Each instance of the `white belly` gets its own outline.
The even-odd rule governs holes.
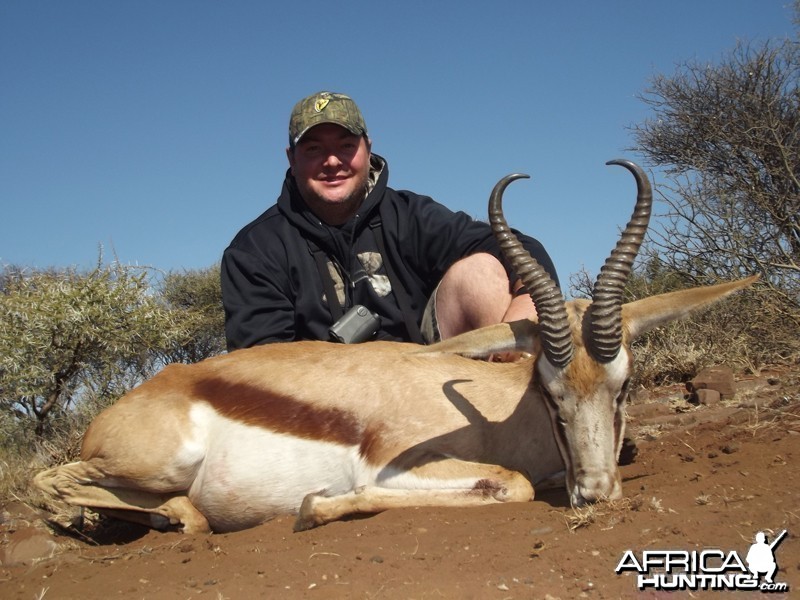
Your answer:
[[[192,419],[200,426],[195,431],[206,431],[206,456],[188,495],[193,504],[206,516],[212,528],[217,531],[235,530],[256,525],[278,515],[297,511],[306,494],[320,491],[327,495],[338,495],[366,483],[357,447],[299,438],[224,418],[205,407],[193,408]]]

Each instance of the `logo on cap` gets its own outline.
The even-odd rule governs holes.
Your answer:
[[[330,97],[324,96],[317,99],[314,105],[314,110],[318,113],[323,111],[330,101]]]

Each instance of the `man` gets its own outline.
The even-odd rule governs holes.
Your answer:
[[[221,275],[228,347],[232,350],[264,343],[309,339],[330,340],[329,328],[353,307],[361,304],[376,316],[374,338],[429,343],[490,324],[536,316],[533,303],[504,264],[489,226],[446,208],[430,198],[388,187],[388,162],[373,152],[363,116],[353,100],[342,94],[321,91],[296,103],[289,124],[288,170],[278,202],[241,230],[223,254]],[[519,236],[524,245],[557,282],[553,263],[539,241]]]

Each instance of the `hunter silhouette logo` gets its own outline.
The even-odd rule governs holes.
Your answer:
[[[783,539],[787,532],[785,529],[771,544],[767,545],[765,533],[761,532],[756,533],[756,542],[751,545],[746,557],[748,568],[754,577],[758,578],[759,574],[764,573],[765,577],[767,583],[772,584],[774,575],[778,567],[774,557],[774,551],[776,547]]]
[[[778,566],[775,556],[776,550],[787,534],[785,529],[768,544],[765,532],[758,532],[744,559],[735,551],[724,551],[717,548],[691,551],[673,550],[644,550],[638,557],[631,549],[624,553],[615,570],[617,574],[625,572],[637,572],[637,589],[672,590],[760,590],[764,592],[789,592],[788,583],[773,581]]]

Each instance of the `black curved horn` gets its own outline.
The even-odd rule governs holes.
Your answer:
[[[637,198],[632,216],[615,247],[602,268],[593,288],[593,301],[589,311],[589,333],[588,340],[589,350],[596,360],[603,362],[610,362],[618,355],[622,342],[622,321],[621,317],[624,288],[645,235],[649,223],[652,206],[652,190],[649,180],[643,170],[630,160],[617,159],[605,163],[609,165],[620,165],[627,169],[634,175],[637,185]]]
[[[492,229],[505,258],[521,281],[535,304],[539,320],[543,350],[548,360],[558,368],[565,368],[572,359],[573,347],[564,299],[559,288],[544,269],[523,246],[508,226],[502,211],[502,196],[509,183],[515,180],[529,177],[523,174],[511,174],[501,179],[493,189],[489,202],[489,218]]]

